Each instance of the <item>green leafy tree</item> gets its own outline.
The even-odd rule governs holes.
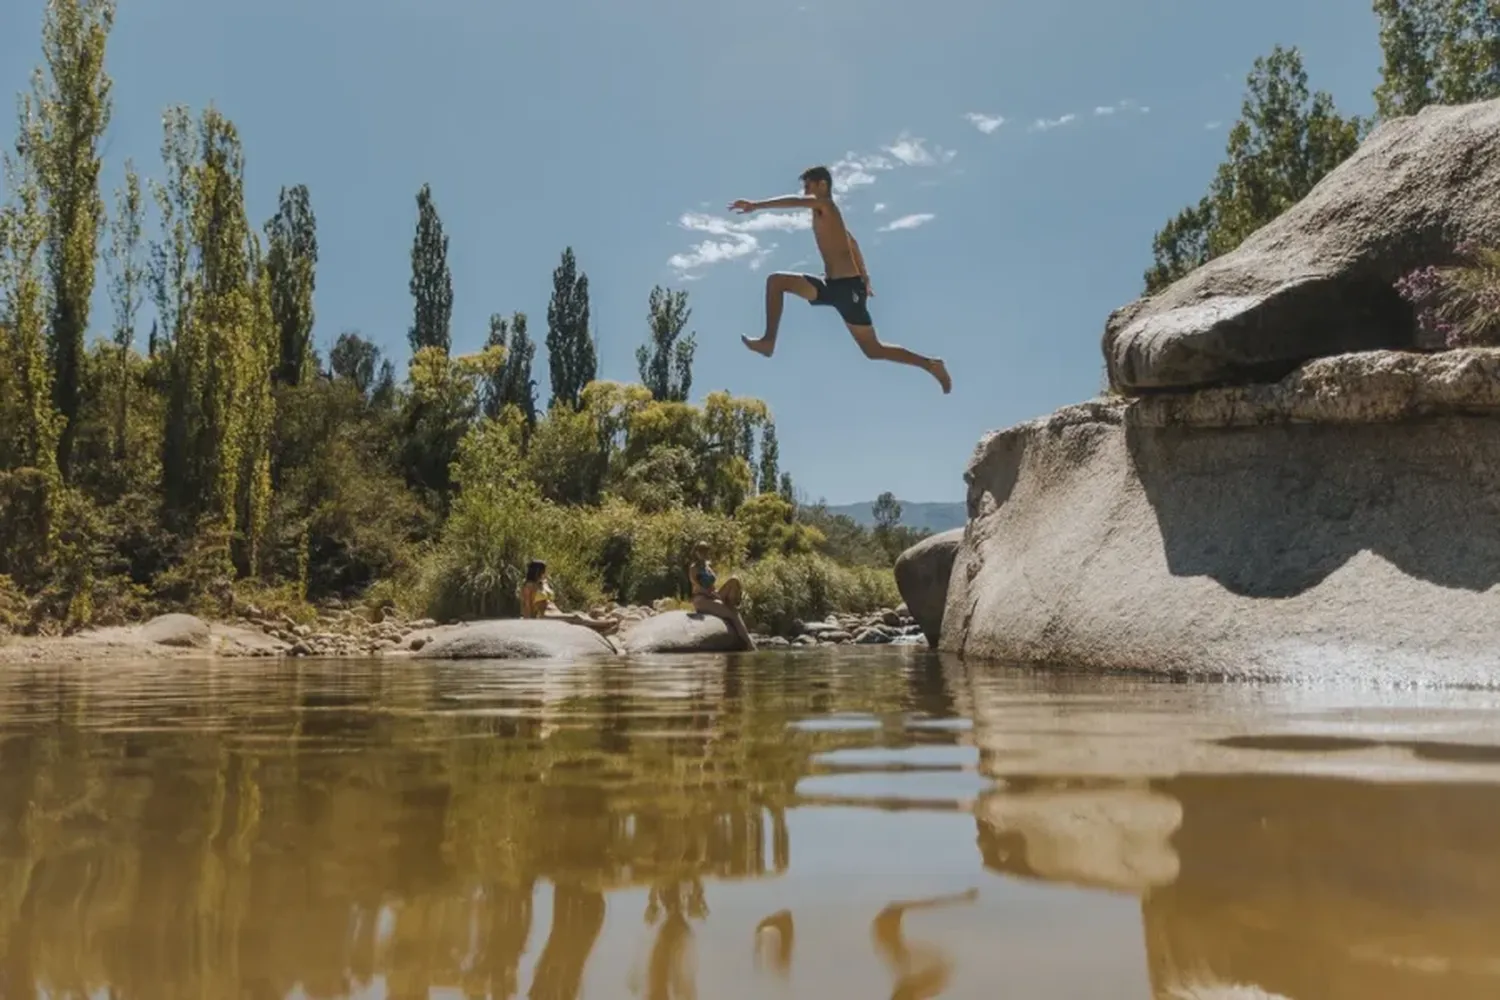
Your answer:
[[[879,495],[873,505],[872,514],[876,529],[889,531],[899,526],[902,515],[902,507],[891,492],[884,492]]]
[[[280,384],[299,385],[312,370],[312,341],[318,248],[315,217],[306,185],[297,185],[280,191],[278,211],[265,225],[268,276],[270,284],[270,303],[279,338],[279,353],[276,378]]]
[[[116,209],[110,225],[111,240],[106,258],[110,299],[114,308],[114,342],[119,350],[119,360],[114,435],[114,453],[117,460],[125,458],[128,419],[130,408],[131,360],[134,349],[137,317],[145,294],[146,263],[143,254],[144,201],[140,179],[132,164],[127,160],[124,185],[116,194]]]
[[[1380,41],[1383,57],[1380,83],[1374,93],[1378,115],[1383,118],[1414,114],[1430,104],[1460,104],[1500,97],[1500,5],[1491,0],[1374,0],[1373,7],[1380,24]]]
[[[193,215],[196,192],[194,169],[199,154],[198,135],[186,107],[172,106],[164,113],[161,151],[165,180],[150,182],[159,217],[158,236],[151,245],[149,276],[157,318],[153,323],[151,354],[176,343],[182,336],[188,313],[188,293],[189,261],[193,246]]]
[[[52,399],[52,372],[47,349],[47,286],[41,273],[49,222],[42,208],[42,188],[30,158],[5,156],[7,179],[12,198],[0,211],[0,329],[4,354],[0,370],[0,489],[7,516],[0,519],[0,572],[32,586],[41,583],[56,544],[58,520],[62,505],[62,484],[56,458],[62,422]],[[23,143],[36,122],[23,114],[20,125]]]
[[[347,380],[354,385],[359,395],[368,401],[382,393],[392,391],[394,384],[394,371],[390,360],[382,360],[382,350],[355,331],[346,331],[340,334],[329,353],[329,369],[334,378]]]
[[[504,348],[505,355],[504,364],[496,373],[485,393],[484,412],[487,417],[497,418],[506,406],[514,406],[523,416],[525,423],[524,437],[528,440],[537,423],[536,384],[532,377],[532,365],[536,347],[528,335],[526,313],[518,312],[507,318],[497,314],[491,316],[487,346]]]
[[[68,478],[80,405],[80,373],[95,277],[99,235],[106,219],[98,182],[101,165],[99,145],[111,116],[111,82],[104,68],[106,43],[116,14],[114,0],[53,0],[47,4],[43,27],[44,70],[36,72],[25,113],[36,125],[23,131],[24,155],[31,157],[47,220],[47,266],[51,288],[49,342],[54,377],[53,396],[63,422],[58,442],[58,465],[64,478]]]
[[[758,492],[762,494],[776,493],[778,489],[779,471],[779,445],[774,421],[768,417],[763,425],[760,446],[758,477]]]
[[[597,378],[597,353],[590,329],[590,307],[587,275],[579,270],[572,247],[567,247],[553,276],[553,290],[548,309],[548,331],[546,339],[552,395],[548,410],[560,402],[576,411],[580,405],[584,387]]]
[[[780,478],[778,489],[780,495],[788,504],[793,505],[794,510],[797,505],[793,480],[790,472],[782,472]]]
[[[1241,115],[1229,132],[1225,162],[1219,166],[1206,198],[1176,215],[1153,239],[1153,266],[1144,273],[1147,294],[1156,293],[1206,261],[1230,252],[1254,232],[1306,196],[1326,174],[1356,150],[1366,124],[1361,119],[1341,117],[1327,92],[1311,93],[1299,50],[1278,46],[1268,55],[1257,59],[1249,75]]]
[[[491,347],[471,356],[450,358],[439,346],[428,346],[413,354],[409,369],[409,391],[405,396],[402,417],[402,457],[408,481],[428,498],[435,509],[447,511],[454,487],[452,470],[459,453],[459,445],[481,414],[483,388],[503,362],[503,350]]]
[[[252,563],[269,501],[269,432],[274,416],[269,383],[276,356],[264,260],[245,213],[243,152],[237,127],[211,106],[202,113],[193,141],[182,134],[193,126],[182,108],[169,112],[165,121],[168,177],[181,177],[184,218],[173,218],[160,257],[172,258],[175,226],[182,225],[189,236],[179,301],[187,306],[174,317],[175,334],[166,345],[168,393],[162,462],[162,486],[165,512],[178,531],[197,531],[205,540],[224,574],[229,572],[230,544],[241,529]],[[198,161],[182,164],[172,159],[195,151]]]
[[[637,348],[636,357],[641,381],[657,400],[683,402],[688,399],[692,382],[692,367],[696,344],[695,333],[683,334],[691,314],[685,291],[674,291],[657,286],[653,288],[648,301],[649,341]]]
[[[451,350],[451,320],[453,301],[452,279],[447,257],[449,243],[428,184],[424,184],[417,195],[418,218],[411,254],[411,274],[409,289],[414,301],[414,319],[408,335],[413,354],[424,348],[436,348],[446,355]]]

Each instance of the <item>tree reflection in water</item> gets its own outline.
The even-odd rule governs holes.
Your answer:
[[[337,998],[381,986],[388,998],[426,997],[431,986],[458,988],[469,997],[575,999],[603,927],[608,895],[622,888],[651,887],[656,929],[647,984],[650,999],[683,1000],[695,994],[692,921],[703,919],[705,882],[767,877],[791,863],[786,813],[813,754],[859,744],[860,733],[789,731],[817,694],[846,711],[898,716],[910,693],[902,670],[847,671],[809,656],[800,677],[783,670],[725,670],[721,661],[677,661],[662,671],[600,666],[414,669],[410,664],[239,663],[17,668],[0,685],[0,996],[112,995],[123,1000]],[[534,901],[545,883],[553,903],[545,938],[533,933]],[[527,953],[537,955],[527,984]]]

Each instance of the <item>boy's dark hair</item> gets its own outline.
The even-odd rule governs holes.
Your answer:
[[[813,181],[826,183],[831,189],[832,183],[832,177],[831,172],[827,166],[818,165],[807,169],[800,175],[799,179],[804,182]]]
[[[546,569],[546,562],[539,560],[534,560],[528,563],[526,571],[526,582],[530,583],[534,583],[539,581],[542,574]]]

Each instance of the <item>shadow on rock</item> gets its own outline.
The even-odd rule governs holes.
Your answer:
[[[1371,552],[1387,560],[1407,576],[1444,587],[1483,593],[1500,582],[1500,486],[1493,473],[1500,465],[1500,434],[1493,419],[1451,416],[1400,425],[1327,425],[1293,424],[1244,429],[1126,427],[1128,454],[1157,522],[1168,568],[1174,576],[1209,577],[1237,596],[1285,599],[1316,587],[1360,552]]]

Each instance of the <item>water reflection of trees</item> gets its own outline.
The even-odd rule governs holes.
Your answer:
[[[682,955],[686,923],[702,900],[704,880],[765,877],[788,867],[790,847],[783,816],[812,753],[842,745],[847,733],[788,732],[787,722],[808,712],[810,699],[833,690],[841,710],[897,712],[909,694],[896,671],[871,671],[867,678],[834,677],[809,658],[812,683],[785,674],[684,667],[671,677],[589,667],[559,680],[495,683],[482,673],[308,665],[207,667],[205,676],[162,673],[145,677],[34,671],[0,679],[6,737],[0,747],[0,996],[28,995],[42,983],[55,998],[111,986],[119,999],[219,996],[281,998],[298,985],[307,997],[338,997],[379,975],[390,998],[425,996],[430,985],[459,986],[472,997],[573,998],[604,920],[606,894],[624,886],[657,887],[663,955]],[[543,884],[551,888],[550,927],[533,927],[533,898]],[[527,950],[539,951],[527,986],[519,972]],[[675,688],[667,700],[652,685]]]

